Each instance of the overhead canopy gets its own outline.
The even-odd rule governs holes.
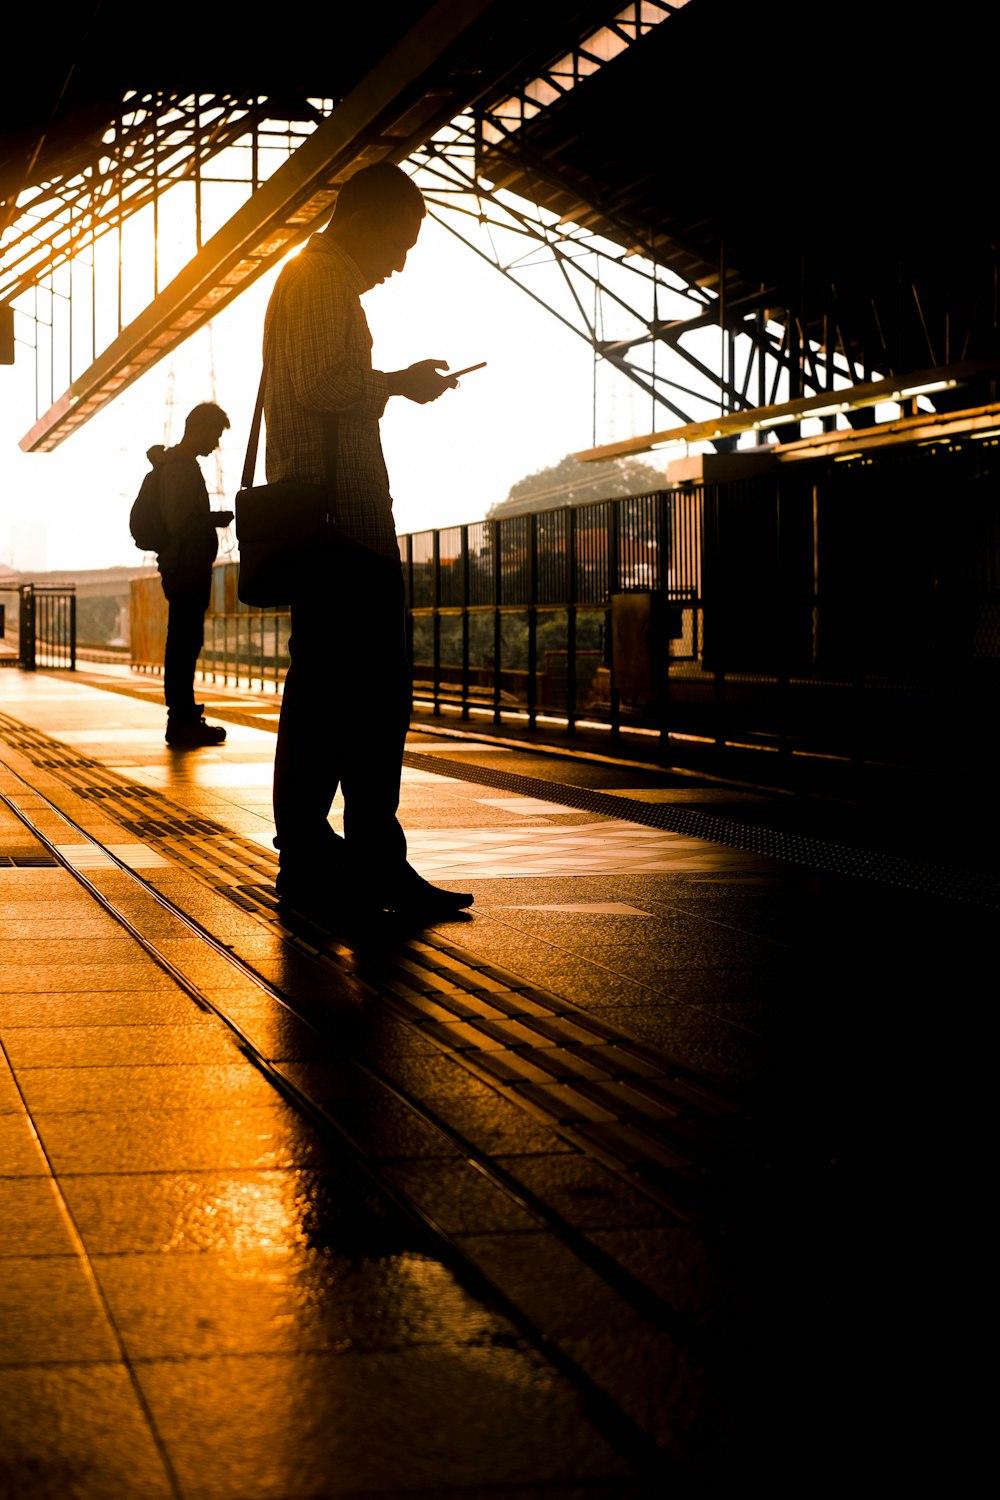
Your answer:
[[[840,342],[864,378],[865,369],[902,370],[996,356],[996,269],[998,214],[992,146],[995,134],[995,68],[984,21],[939,10],[923,15],[860,5],[820,8],[786,0],[734,7],[723,0],[695,0],[606,69],[484,151],[481,167],[493,180],[657,256],[691,281],[722,292],[731,305],[763,297],[765,307],[791,310],[802,338]]]
[[[332,101],[316,131],[178,277],[42,418],[23,445],[40,449],[53,444],[257,277],[329,210],[339,182],[361,161],[383,155],[398,160],[460,109],[473,104],[483,120],[477,162],[480,175],[653,258],[722,299],[705,316],[723,323],[733,310],[750,309],[783,322],[792,373],[808,345],[838,349],[857,384],[888,373],[998,358],[996,278],[998,216],[987,151],[992,138],[990,48],[984,22],[936,14],[933,38],[897,9],[874,25],[878,9],[856,5],[825,11],[782,0],[735,8],[726,0],[689,0],[687,5],[450,0],[431,5],[388,3],[344,21],[308,11],[286,24],[271,14],[254,26],[184,0],[170,9],[163,33],[137,46],[135,1],[100,0],[88,10],[66,7],[5,23],[6,55],[33,59],[11,70],[0,98],[0,225],[16,219],[17,194],[44,182],[54,189],[93,168],[121,108],[122,84],[175,100],[191,93],[213,94],[288,120],[317,118],[313,99]],[[660,17],[669,14],[607,65],[568,76],[565,57],[598,27]],[[654,334],[668,345],[680,332],[665,322]]]

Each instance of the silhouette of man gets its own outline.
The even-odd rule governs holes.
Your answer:
[[[443,359],[425,359],[394,373],[372,369],[371,338],[360,296],[403,269],[426,211],[420,190],[400,168],[383,162],[358,170],[340,189],[332,219],[281,272],[264,321],[267,482],[294,479],[330,484],[338,528],[350,543],[304,562],[291,602],[290,666],[284,684],[275,757],[273,799],[279,866],[276,889],[283,902],[330,919],[349,911],[389,909],[421,920],[454,916],[472,903],[472,894],[441,890],[423,879],[407,861],[406,839],[397,817],[403,749],[411,711],[411,675],[406,655],[404,583],[378,424],[389,397],[400,396],[425,405],[456,385]],[[327,820],[339,785],[344,797],[344,838],[337,836]]]
[[[204,617],[210,601],[212,569],[218,550],[217,528],[226,526],[233,520],[233,511],[211,511],[207,488],[198,460],[214,452],[230,423],[227,414],[213,402],[197,405],[187,416],[182,441],[168,449],[156,444],[146,454],[159,476],[158,491],[159,509],[169,539],[156,557],[163,591],[168,603],[168,622],[164,661],[164,695],[167,709],[166,744],[176,747],[217,746],[226,740],[226,729],[205,722],[202,705],[194,702],[194,673],[204,640]]]

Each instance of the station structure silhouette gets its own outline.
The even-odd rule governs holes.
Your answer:
[[[656,493],[401,538],[418,693],[404,760],[401,817],[420,874],[475,893],[470,914],[417,927],[384,913],[321,926],[278,908],[270,789],[281,670],[262,649],[284,627],[236,606],[232,565],[220,566],[199,683],[226,745],[182,752],[163,744],[162,682],[136,645],[127,661],[63,654],[62,590],[18,581],[0,689],[0,1494],[15,1499],[315,1500],[365,1495],[459,1500],[838,1493],[860,1483],[963,1491],[976,1481],[981,1384],[972,1351],[985,1303],[983,1178],[989,1086],[980,1036],[993,983],[997,902],[993,704],[997,662],[995,212],[979,180],[986,63],[946,26],[933,67],[964,90],[945,226],[914,139],[930,126],[926,73],[908,67],[914,39],[843,26],[824,64],[866,115],[788,113],[790,84],[820,83],[820,63],[788,4],[765,5],[740,31],[708,0],[682,6],[552,6],[530,18],[514,3],[385,7],[315,92],[276,36],[268,80],[233,74],[227,25],[202,16],[208,93],[169,39],[125,101],[96,31],[75,39],[75,68],[44,60],[34,93],[5,98],[0,331],[40,321],[27,296],[62,264],[57,201],[93,233],[103,182],[161,192],[151,165],[172,138],[196,181],[221,140],[263,140],[283,109],[289,159],[48,405],[21,442],[38,452],[58,444],[307,232],[354,164],[383,154],[427,173],[471,118],[484,206],[505,189],[684,278],[721,336],[713,417],[692,419],[678,386],[656,385],[662,425],[592,454],[645,453],[682,431],[693,452]],[[653,311],[645,341],[690,351]],[[595,346],[595,352],[645,379],[634,350]]]

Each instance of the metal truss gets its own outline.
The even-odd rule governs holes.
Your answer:
[[[535,75],[507,93],[482,115],[483,139],[487,142],[503,140],[523,124],[566,95],[586,79],[643,38],[656,26],[684,7],[689,0],[633,0],[619,8],[597,29],[589,32],[574,46],[546,65]]]
[[[561,142],[573,143],[574,127],[561,134],[560,120],[582,118],[567,97],[614,57],[639,43],[682,5],[631,4],[580,44],[499,99],[486,99],[458,130],[427,144],[424,164],[437,178],[438,211],[450,227],[510,278],[525,286],[527,267],[546,255],[577,288],[575,310],[565,321],[590,345],[596,361],[612,366],[650,396],[654,416],[667,412],[684,424],[703,417],[705,396],[719,416],[878,382],[884,376],[959,362],[997,358],[997,241],[971,213],[953,217],[955,251],[950,266],[892,219],[896,238],[859,269],[854,244],[840,237],[832,254],[818,217],[801,240],[800,263],[793,268],[775,241],[769,257],[782,288],[748,283],[740,266],[726,264],[724,248],[706,241],[701,226],[656,217],[657,170],[643,142],[630,168],[627,140],[618,132],[619,161],[601,160],[599,124],[589,121],[600,164],[594,170],[583,153],[561,154]],[[682,296],[671,317],[661,311],[667,288]],[[483,234],[469,231],[475,216],[493,238],[485,250]],[[840,223],[844,208],[830,202],[831,230]],[[851,414],[850,425],[870,425],[871,412]],[[634,274],[627,292],[621,272],[627,263]],[[531,238],[538,249],[533,262],[522,241]],[[476,214],[455,210],[463,196]],[[908,204],[906,225],[920,222]],[[714,329],[714,345],[701,336]]]
[[[154,298],[179,267],[175,247],[181,243],[188,259],[218,226],[220,196],[228,217],[312,132],[331,107],[331,100],[281,102],[231,94],[188,95],[131,93],[124,98],[116,120],[94,144],[88,160],[75,162],[71,175],[55,177],[22,193],[7,211],[8,224],[0,242],[0,303],[14,307],[18,342],[33,349],[36,367],[36,413],[52,402],[59,387],[65,385],[120,333],[132,314],[127,280],[141,281],[143,298]]]
[[[568,218],[539,205],[554,201],[551,174],[532,180],[518,151],[519,180],[529,197],[497,187],[486,172],[495,168],[497,147],[506,128],[507,100],[498,114],[470,110],[413,153],[410,163],[435,220],[540,304],[591,347],[595,369],[594,429],[596,443],[602,367],[614,369],[650,398],[650,430],[663,426],[667,417],[681,426],[851,384],[858,374],[833,337],[824,344],[809,339],[789,310],[775,307],[774,292],[766,288],[728,296],[726,269],[720,265],[714,278],[721,293],[683,276],[671,262],[671,245],[654,234],[637,240],[635,225],[620,223],[599,203]],[[716,446],[730,446],[733,440],[725,437]]]

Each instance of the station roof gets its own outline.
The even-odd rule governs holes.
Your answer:
[[[735,7],[727,0],[687,0],[622,56],[482,149],[479,169],[491,180],[631,248],[651,253],[686,279],[721,293],[728,304],[784,308],[799,321],[801,336],[842,345],[864,368],[917,369],[997,357],[995,275],[998,234],[996,191],[987,155],[992,137],[992,49],[980,12],[935,13],[932,36],[915,13],[858,4],[821,8],[785,0]],[[123,79],[130,88],[265,97],[289,119],[306,116],[313,98],[348,99],[380,79],[382,91],[357,138],[390,132],[394,159],[471,103],[486,106],[525,92],[560,54],[625,12],[652,8],[611,1],[440,0],[436,5],[388,2],[324,22],[313,7],[291,12],[288,26],[272,11],[250,29],[244,17],[180,0],[168,9],[159,34],[139,27],[134,0],[99,0],[89,6],[59,6],[5,23],[8,57],[33,59],[11,69],[0,99],[0,205],[29,184],[69,178],[89,162],[121,104]],[[205,317],[240,288],[231,258],[207,268],[199,292]],[[429,40],[421,66],[398,67],[416,25]],[[325,188],[346,170],[352,142],[340,139],[326,166]],[[150,323],[139,335],[162,352],[167,333]],[[274,210],[277,218],[302,211],[302,202]]]
[[[369,10],[330,8],[326,14],[306,5],[289,11],[287,21],[272,11],[251,24],[244,13],[184,0],[174,0],[156,29],[146,29],[134,0],[89,0],[89,4],[57,4],[37,14],[20,0],[20,12],[0,25],[7,58],[22,60],[9,70],[0,94],[0,202],[29,185],[72,175],[92,162],[106,130],[115,122],[125,91],[268,98],[290,118],[308,117],[310,99],[344,99],[421,21],[440,38],[440,49],[430,60],[425,84],[464,101],[532,73],[552,53],[624,7],[610,0],[547,0],[543,7],[516,0],[381,0]]]

